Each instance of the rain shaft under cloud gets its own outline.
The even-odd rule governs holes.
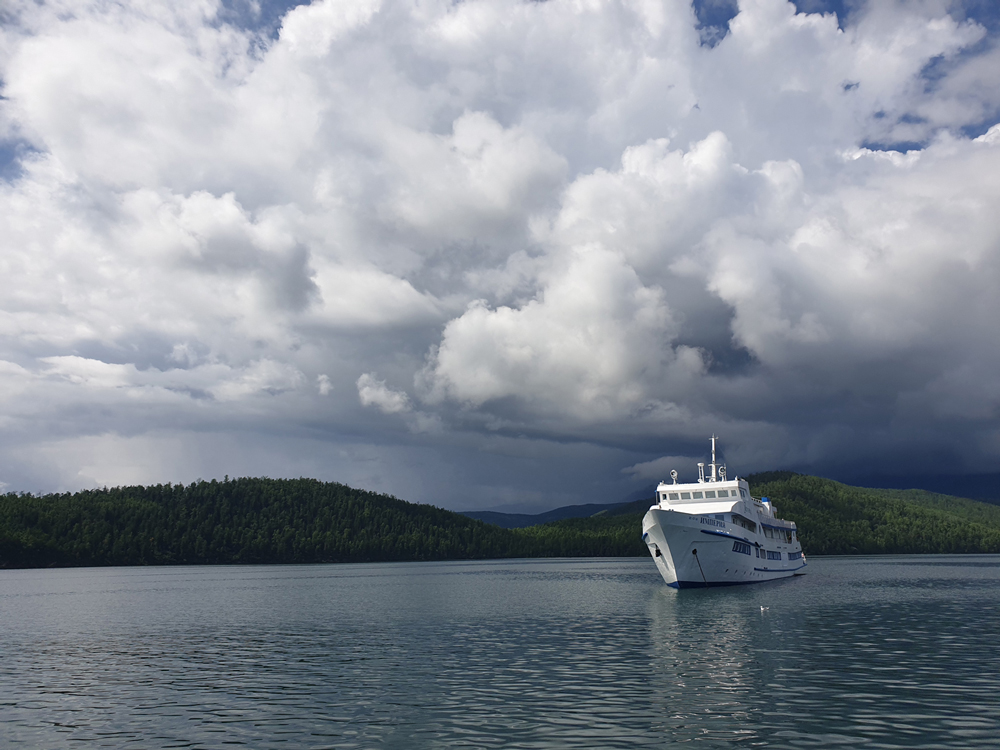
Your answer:
[[[294,8],[193,0],[170,3],[12,0],[0,16],[0,376],[0,480],[11,490],[49,490],[230,475],[317,476],[457,509],[506,505],[541,509],[571,502],[614,500],[702,456],[710,433],[720,434],[732,471],[787,468],[845,477],[876,473],[1000,471],[1000,295],[1000,26],[996,13],[970,2],[789,3],[783,0],[586,2],[324,0]]]

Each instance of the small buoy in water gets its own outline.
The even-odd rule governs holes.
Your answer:
[[[760,608],[762,612],[767,610],[770,608],[763,606],[762,604]]]

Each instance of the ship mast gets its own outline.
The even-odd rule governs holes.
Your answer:
[[[712,460],[710,465],[711,471],[709,482],[717,482],[718,480],[716,457],[716,446],[717,436],[713,435],[711,438],[712,452]]]

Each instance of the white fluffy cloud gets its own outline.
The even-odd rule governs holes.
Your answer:
[[[409,399],[405,392],[394,390],[386,386],[386,382],[378,380],[372,373],[365,373],[360,376],[356,384],[360,401],[363,406],[374,406],[386,414],[393,414],[407,412],[411,410]]]
[[[226,472],[234,447],[214,464],[175,447],[185,435],[223,434],[274,457],[270,473],[313,473],[455,506],[532,496],[551,480],[571,499],[612,492],[624,475],[643,479],[662,453],[689,455],[711,431],[722,434],[738,471],[786,466],[845,474],[895,463],[904,470],[966,451],[965,470],[1000,470],[1000,391],[995,387],[1000,241],[1000,79],[995,18],[971,18],[958,3],[871,2],[849,16],[800,12],[787,0],[742,0],[723,37],[707,47],[692,4],[683,0],[396,2],[325,0],[288,9],[275,36],[232,22],[232,10],[215,0],[111,3],[14,0],[5,7],[0,42],[0,263],[6,283],[0,289],[0,446],[10,487],[54,489],[120,476],[135,481]],[[397,453],[414,477],[321,458],[368,444],[391,467]],[[150,456],[145,476],[142,451],[87,448],[129,439],[172,457]]]

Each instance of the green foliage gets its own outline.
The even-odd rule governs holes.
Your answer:
[[[136,486],[40,496],[12,493],[0,496],[0,567],[180,564],[362,562],[626,554],[621,551],[638,537],[638,524],[606,534],[587,528],[536,527],[532,530],[507,530],[428,505],[411,504],[392,497],[308,479],[280,480],[246,478],[179,485]]]
[[[411,504],[392,497],[308,479],[280,480],[248,478],[177,485],[127,487],[40,496],[12,493],[0,496],[0,567],[179,564],[355,562],[574,556],[644,556],[648,553],[640,538],[641,520],[651,501],[641,501],[587,518],[568,519],[511,531],[428,505]],[[804,551],[813,554],[839,554],[1000,552],[1000,507],[926,492],[864,489],[790,472],[770,472],[749,477],[753,494],[771,497],[781,517],[797,522]]]
[[[520,534],[538,541],[543,549],[553,556],[645,556],[649,554],[645,544],[641,541],[641,519],[653,500],[643,501],[643,511],[611,516],[605,511],[588,518],[567,519],[517,530]]]
[[[825,479],[786,472],[768,472],[748,477],[754,496],[767,496],[774,502],[779,516],[795,522],[804,552],[814,554],[883,554],[1000,552],[1000,508],[982,503],[916,490],[891,490],[856,488]]]
[[[0,497],[0,563],[10,566],[176,564],[181,563],[293,563],[505,557],[530,553],[524,541],[503,530],[431,506],[415,505],[387,496],[308,479],[278,480],[248,478],[221,482],[117,488],[39,497],[11,494]]]

